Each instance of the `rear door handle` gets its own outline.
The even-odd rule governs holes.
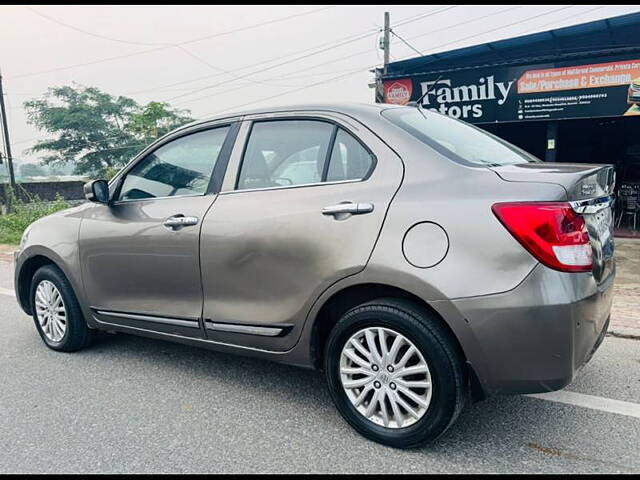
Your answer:
[[[163,224],[166,227],[173,230],[176,230],[186,226],[192,226],[197,225],[199,221],[198,217],[192,216],[185,216],[181,214],[177,214],[166,219]]]
[[[334,216],[346,214],[356,215],[365,214],[373,212],[374,208],[374,204],[367,202],[360,202],[358,203],[348,202],[338,204],[325,207],[321,210],[323,215],[330,215]]]

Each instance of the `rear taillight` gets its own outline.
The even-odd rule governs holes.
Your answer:
[[[592,271],[592,252],[587,229],[584,219],[580,214],[575,213],[569,204],[565,202],[520,202],[518,203],[498,203],[493,205],[492,210],[497,217],[506,228],[535,258],[548,267],[565,272],[581,272]]]

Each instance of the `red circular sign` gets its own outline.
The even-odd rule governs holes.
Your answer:
[[[412,92],[412,79],[401,79],[399,80],[384,81],[384,99],[385,103],[397,104],[404,105],[410,100]]]

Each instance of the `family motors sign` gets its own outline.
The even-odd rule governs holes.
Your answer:
[[[452,84],[452,79],[443,79],[431,81],[420,82],[422,90],[425,94],[423,100],[423,106],[433,108],[444,114],[464,119],[473,118],[483,118],[483,105],[487,102],[491,102],[499,106],[505,104],[515,80],[501,82],[497,82],[493,75],[481,77],[474,83],[458,85]]]
[[[385,102],[403,104],[423,97],[421,106],[473,123],[559,119],[630,115],[640,114],[640,108],[630,100],[629,91],[631,84],[640,84],[640,58],[608,57],[597,63],[569,62],[549,64],[472,69],[440,74],[426,74],[385,81]]]

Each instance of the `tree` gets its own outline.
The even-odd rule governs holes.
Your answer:
[[[42,98],[26,101],[24,105],[29,123],[55,137],[38,142],[29,150],[34,153],[44,153],[40,160],[44,165],[55,166],[74,165],[74,173],[102,177],[109,171],[122,167],[139,151],[150,142],[167,131],[191,120],[187,111],[178,111],[170,108],[168,104],[155,102],[142,106],[129,97],[113,96],[94,87],[87,87],[74,84],[73,86],[51,87]]]
[[[134,113],[128,126],[130,131],[139,138],[148,143],[176,128],[192,120],[185,111],[171,109],[168,103],[152,101],[142,108],[139,113]]]
[[[32,163],[27,163],[20,165],[19,169],[21,177],[27,177],[46,176],[45,170],[40,166],[36,164]]]

